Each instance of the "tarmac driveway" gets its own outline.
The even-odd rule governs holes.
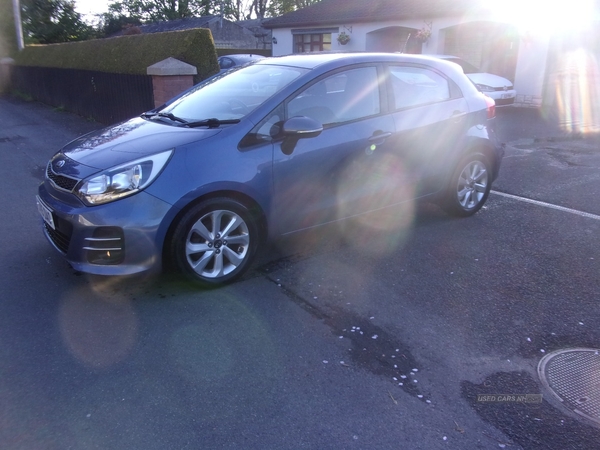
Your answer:
[[[597,140],[569,138],[535,111],[499,110],[498,133],[507,144],[507,154],[494,192],[483,210],[467,220],[451,219],[435,206],[423,205],[416,214],[406,210],[399,228],[385,228],[398,217],[398,211],[374,216],[367,227],[322,230],[280,242],[262,255],[251,272],[240,282],[214,291],[199,291],[176,277],[92,278],[73,271],[42,237],[34,196],[48,159],[63,143],[99,125],[42,106],[0,97],[0,202],[4,235],[0,260],[0,449],[62,448],[159,449],[171,448],[320,449],[592,449],[600,442],[600,430],[547,402],[539,404],[494,404],[478,401],[478,394],[543,394],[536,368],[543,354],[569,347],[599,347],[600,338],[600,278],[599,161]]]

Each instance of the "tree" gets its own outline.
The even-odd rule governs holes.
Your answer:
[[[321,0],[270,0],[272,1],[264,0],[254,0],[257,2],[261,2],[268,3],[267,12],[269,17],[276,17],[292,11],[298,10],[311,5],[320,1]]]
[[[261,19],[267,17],[273,17],[308,6],[321,0],[225,0],[225,8],[224,17],[236,20],[249,19],[253,17]],[[219,4],[219,0],[216,0],[215,3]]]
[[[110,36],[128,28],[141,25],[142,21],[139,18],[126,16],[122,14],[114,14],[109,12],[102,15],[99,25],[100,35],[105,36]]]
[[[214,9],[214,4],[219,1],[203,0],[121,0],[109,4],[109,11],[108,15],[119,17],[121,16],[136,19],[143,23],[172,20],[184,18],[196,17],[204,15],[211,14]]]
[[[261,18],[277,16],[315,3],[320,0],[118,0],[109,4],[109,12],[104,15],[104,23],[116,23],[120,21],[127,23],[125,18],[138,21],[138,23],[147,23],[208,15],[219,15],[235,21],[253,18]]]
[[[216,5],[215,12],[221,15],[225,18],[235,21],[245,20],[250,18],[251,8],[251,4],[253,0],[226,0],[220,1],[218,0],[214,2]]]
[[[74,1],[64,0],[21,0],[23,30],[26,43],[36,43],[45,44],[84,40],[94,37],[95,33],[93,29],[83,21],[80,14],[75,11]]]

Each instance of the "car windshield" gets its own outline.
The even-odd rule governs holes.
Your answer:
[[[455,63],[459,65],[463,68],[463,72],[466,74],[479,73],[481,73],[481,70],[476,67],[468,62],[458,58],[448,58],[448,60]]]
[[[183,119],[187,121],[194,121],[215,118],[221,120],[241,119],[306,71],[302,68],[271,65],[251,65],[214,78],[183,96],[161,111]]]

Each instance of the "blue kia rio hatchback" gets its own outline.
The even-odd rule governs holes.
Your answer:
[[[493,132],[494,101],[480,93],[456,64],[420,55],[327,53],[267,58],[208,80],[163,106],[134,119],[85,135],[68,144],[50,160],[36,200],[46,237],[77,271],[105,275],[121,275],[157,270],[171,264],[201,284],[212,285],[230,282],[246,271],[259,247],[269,239],[420,199],[434,199],[451,214],[467,217],[481,209],[498,174],[503,152]]]

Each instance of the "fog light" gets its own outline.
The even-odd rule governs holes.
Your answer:
[[[101,265],[114,265],[122,263],[125,257],[124,242],[124,235],[122,229],[117,227],[102,227],[94,230],[93,236],[85,239],[86,245],[83,249],[87,251],[87,259],[89,263]]]

